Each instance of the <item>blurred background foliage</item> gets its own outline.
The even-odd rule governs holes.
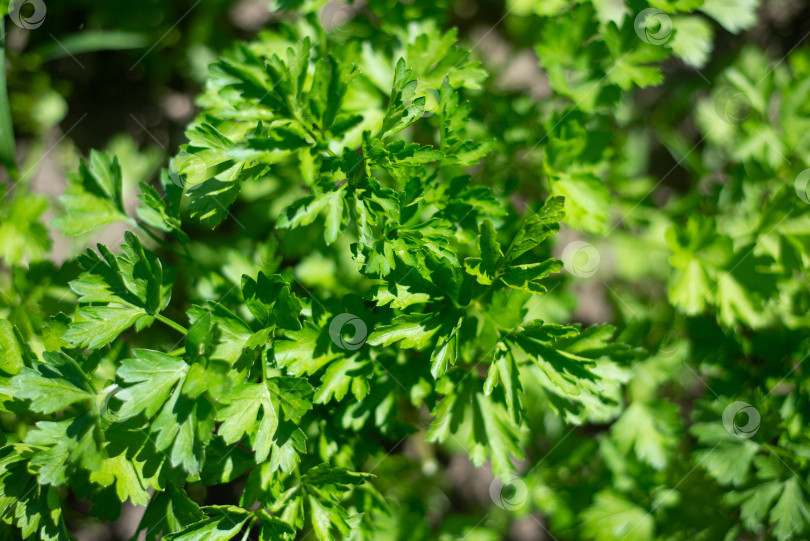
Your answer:
[[[810,4],[797,0],[754,2],[667,0],[640,2],[528,0],[488,1],[370,0],[349,5],[305,0],[241,0],[102,2],[66,0],[48,3],[43,26],[27,32],[6,19],[5,61],[17,168],[5,171],[0,221],[0,256],[3,260],[0,309],[26,335],[38,335],[45,324],[36,314],[65,310],[65,284],[79,273],[72,257],[89,243],[86,236],[69,242],[50,229],[69,175],[93,147],[116,153],[125,176],[126,205],[134,205],[137,182],[155,182],[161,166],[186,143],[185,128],[202,111],[216,111],[216,101],[206,89],[209,64],[239,40],[257,38],[265,27],[283,35],[283,24],[300,25],[306,12],[316,13],[335,40],[361,35],[385,52],[393,36],[418,29],[458,27],[460,43],[471,50],[490,74],[482,89],[468,92],[480,134],[494,136],[493,150],[481,165],[497,193],[508,194],[515,208],[555,192],[568,195],[568,221],[556,254],[572,239],[586,239],[598,248],[602,261],[594,279],[568,280],[532,310],[551,321],[611,322],[620,326],[622,339],[651,353],[634,368],[624,395],[625,410],[615,423],[586,422],[574,430],[526,389],[531,433],[525,469],[530,495],[516,509],[493,508],[487,491],[491,480],[448,452],[432,459],[447,462],[448,476],[396,488],[403,518],[399,525],[389,524],[392,539],[425,539],[427,529],[441,522],[442,539],[595,539],[599,540],[800,538],[808,533],[810,439],[807,434],[808,386],[801,367],[808,350],[810,294],[807,285],[810,223],[793,181],[810,163]],[[231,210],[235,220],[212,233],[204,224],[186,224],[198,259],[232,277],[251,264],[275,272],[279,259],[300,261],[295,273],[305,285],[339,294],[351,278],[328,250],[297,254],[297,235],[320,236],[310,229],[267,242],[268,214],[252,204],[265,197],[260,188],[245,187]],[[631,15],[651,6],[670,14],[675,31],[665,52],[626,43],[627,29],[617,37],[607,29],[633,23]],[[764,426],[754,440],[729,440],[719,419],[732,396],[757,405]],[[119,527],[87,526],[84,539],[126,538],[126,512]],[[231,284],[214,282],[203,269],[187,289],[223,293]],[[394,478],[411,467],[395,458],[378,473],[381,479]],[[114,225],[92,241],[120,237]],[[410,515],[416,525],[411,533],[399,530]],[[374,57],[365,57],[365,70],[374,71]],[[276,34],[260,38],[272,49]]]

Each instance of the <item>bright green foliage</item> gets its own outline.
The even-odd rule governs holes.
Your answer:
[[[126,227],[122,243],[102,244],[57,268],[50,262],[45,199],[20,188],[0,206],[0,256],[9,268],[0,281],[0,402],[5,430],[0,453],[0,537],[68,540],[76,513],[72,501],[89,501],[94,519],[115,521],[126,501],[146,508],[136,532],[150,540],[506,539],[528,523],[552,539],[606,541],[800,539],[810,534],[810,389],[807,380],[810,237],[810,48],[797,46],[781,61],[753,47],[726,47],[758,22],[756,0],[507,1],[500,35],[518,50],[537,57],[542,89],[529,95],[503,86],[504,70],[462,30],[446,29],[451,2],[372,0],[350,6],[350,21],[328,20],[325,1],[277,1],[278,19],[251,42],[237,44],[213,62],[185,143],[155,179],[126,182],[126,160],[95,150],[70,178],[54,227],[79,241],[102,226]],[[490,482],[482,502],[466,493]],[[471,470],[487,481],[459,482]]]
[[[558,410],[580,419],[596,414],[617,398],[605,392],[600,371],[617,369],[634,355],[627,348],[611,345],[612,328],[564,326],[527,317],[526,301],[549,290],[545,281],[562,266],[549,256],[544,241],[558,232],[565,199],[556,196],[521,216],[504,208],[490,190],[475,183],[461,168],[476,164],[492,146],[469,133],[469,110],[459,90],[479,88],[485,74],[455,43],[455,33],[432,33],[410,37],[385,73],[368,74],[347,60],[351,48],[330,50],[304,37],[294,46],[269,39],[240,47],[215,66],[204,102],[213,104],[189,130],[189,141],[174,170],[161,176],[165,199],[157,189],[141,183],[140,227],[151,235],[168,234],[183,248],[191,237],[182,230],[183,214],[213,227],[226,220],[241,191],[279,167],[298,169],[277,192],[287,206],[277,210],[275,227],[291,236],[316,225],[323,230],[323,245],[352,255],[354,272],[374,287],[366,294],[320,300],[288,275],[265,273],[247,261],[233,297],[217,299],[193,294],[200,304],[185,305],[189,327],[162,315],[170,307],[174,280],[185,270],[167,265],[128,231],[118,256],[102,245],[78,259],[84,272],[69,284],[80,306],[60,336],[62,352],[48,352],[10,381],[15,395],[32,414],[70,413],[61,421],[41,421],[23,440],[33,451],[29,467],[41,484],[62,485],[89,469],[82,491],[98,499],[112,489],[120,500],[149,505],[142,527],[159,528],[172,539],[229,539],[244,527],[257,527],[264,539],[286,538],[310,525],[319,539],[332,540],[373,524],[362,512],[379,513],[383,501],[367,483],[374,475],[352,472],[363,463],[351,458],[351,432],[373,428],[392,437],[404,429],[393,424],[397,400],[430,407],[434,418],[426,439],[437,442],[466,441],[467,453],[478,466],[489,459],[496,474],[515,472],[513,459],[523,457],[524,415],[522,378],[537,378]],[[121,200],[121,171],[116,159],[96,152],[73,179],[58,226],[69,235],[126,218]],[[231,506],[197,507],[182,496],[183,481],[226,482],[246,473],[261,505],[254,512]],[[182,348],[106,349],[130,333],[149,334],[155,318],[185,335]],[[436,122],[436,137],[417,145],[404,132],[425,122]],[[492,365],[487,378],[475,374],[477,363]],[[99,504],[101,514],[116,513],[107,502]],[[346,335],[345,321],[360,339]],[[364,62],[382,62],[385,52]],[[335,440],[319,432],[328,426]]]
[[[0,216],[0,258],[8,265],[18,265],[22,263],[43,258],[51,246],[47,230],[39,220],[48,208],[47,200],[38,196],[21,192],[16,194],[11,194],[0,192],[0,198],[4,199],[9,198],[3,206]]]
[[[144,249],[138,237],[128,232],[125,237],[126,243],[121,246],[122,255],[114,255],[103,245],[98,245],[99,253],[90,251],[78,259],[85,272],[69,284],[71,288],[77,295],[79,303],[109,303],[103,306],[88,306],[78,309],[77,318],[63,335],[63,339],[76,346],[97,348],[110,342],[132,325],[142,329],[150,325],[161,310],[165,309],[170,299],[173,273],[167,269],[165,274],[161,263],[154,254]]]
[[[67,235],[81,235],[102,226],[121,220],[126,220],[127,216],[123,207],[122,176],[120,165],[116,158],[94,151],[91,155],[89,162],[82,162],[79,171],[69,178],[69,191],[60,199],[66,208],[66,212],[55,220],[54,225],[60,229]]]

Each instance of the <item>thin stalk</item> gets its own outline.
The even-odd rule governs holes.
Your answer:
[[[161,314],[156,314],[155,318],[170,327],[174,329],[183,334],[187,334],[188,330],[186,328]]]
[[[86,390],[90,393],[95,394],[96,391],[89,377],[74,359],[70,355],[64,354],[64,356],[79,374],[81,377],[84,384]]]
[[[267,359],[260,357],[260,362],[262,370],[262,381],[266,383],[269,379],[268,374],[267,363]],[[275,326],[273,326],[270,333],[271,339],[274,335],[275,331]]]
[[[13,129],[6,79],[5,55],[6,49],[5,18],[0,21],[0,64],[1,62],[0,71],[0,161],[4,166],[10,178],[14,181],[18,181],[18,172],[15,161],[15,145]]]
[[[142,224],[136,220],[132,219],[131,218],[130,223],[145,233],[158,244],[181,258],[191,261],[191,257],[187,247],[183,246],[185,253],[179,251]]]

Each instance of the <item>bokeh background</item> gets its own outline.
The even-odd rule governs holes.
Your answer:
[[[144,0],[132,1],[63,0],[47,2],[47,17],[35,30],[25,30],[6,19],[5,59],[8,90],[16,147],[16,182],[32,193],[41,194],[52,203],[43,220],[47,225],[59,212],[58,196],[64,192],[67,176],[91,149],[107,149],[117,154],[122,164],[129,205],[134,205],[137,182],[150,182],[185,140],[184,129],[199,110],[194,100],[204,87],[209,64],[236,41],[250,39],[285,20],[279,9],[296,3],[261,0]],[[810,4],[799,0],[766,1],[758,8],[756,22],[746,29],[735,33],[712,21],[711,52],[699,69],[674,56],[662,64],[666,84],[634,92],[627,115],[641,120],[656,135],[645,144],[649,177],[666,179],[655,187],[650,200],[663,206],[672,194],[684,194],[695,188],[693,175],[671,150],[696,137],[697,127],[688,121],[695,95],[708,91],[712,82],[749,46],[778,59],[790,53],[810,31]],[[491,75],[489,84],[519,108],[521,103],[547,101],[554,94],[534,49],[540,18],[532,9],[533,2],[518,0],[436,0],[433,10],[443,26],[459,28],[459,40],[479,58]],[[602,280],[574,285],[572,291],[577,300],[572,319],[588,323],[621,320],[622,303]],[[490,472],[476,469],[462,456],[455,456],[448,467],[448,478],[455,484],[453,505],[461,509],[489,501]],[[77,537],[85,541],[128,539],[143,511],[127,506],[117,524],[90,523],[73,525]],[[91,242],[115,243],[122,231],[117,225],[89,238],[67,239],[48,227],[54,264],[68,261]],[[365,10],[363,0],[352,3],[320,2],[319,13],[327,30],[348,24]],[[526,518],[512,530],[515,540],[543,539],[545,534],[539,522]],[[0,171],[3,183],[10,186],[8,170]],[[393,2],[393,9],[407,9],[408,2]],[[495,111],[478,110],[477,115],[500,114]],[[227,228],[216,233],[226,243]],[[504,139],[514,126],[503,125]],[[75,505],[80,512],[84,504],[78,500]],[[207,499],[216,502],[216,493]]]

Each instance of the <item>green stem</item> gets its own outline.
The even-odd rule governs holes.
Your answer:
[[[18,173],[15,161],[15,148],[13,128],[6,81],[5,58],[6,45],[5,24],[5,18],[0,19],[0,161],[5,167],[10,178],[15,181],[18,179]]]
[[[75,360],[69,355],[63,354],[69,361],[73,366],[77,372],[81,375],[82,379],[87,391],[93,394],[97,393],[96,392],[90,379],[84,371]]]
[[[183,347],[170,352],[167,354],[174,356],[180,356],[184,354],[185,354],[185,347]]]
[[[323,128],[320,128],[321,133],[321,137],[319,138],[314,131],[309,128],[304,122],[298,113],[294,113],[294,120],[299,123],[299,124],[306,133],[310,135],[317,145],[319,143],[323,145],[326,152],[333,158],[337,158],[337,156],[328,146],[328,142]]]
[[[156,314],[155,317],[158,320],[171,327],[179,332],[183,334],[187,334],[188,330],[179,324],[161,314]]]
[[[145,233],[162,247],[170,251],[179,257],[187,260],[191,260],[191,257],[186,246],[185,248],[185,254],[179,251],[157,235],[136,220],[132,220],[133,225]]]
[[[265,384],[269,380],[267,366],[267,358],[260,358],[260,361],[262,369],[262,377]],[[269,335],[272,338],[275,332],[275,326],[273,326]]]
[[[791,453],[776,446],[766,443],[762,443],[762,447],[768,451],[776,455],[781,456],[786,458],[791,456]]]

